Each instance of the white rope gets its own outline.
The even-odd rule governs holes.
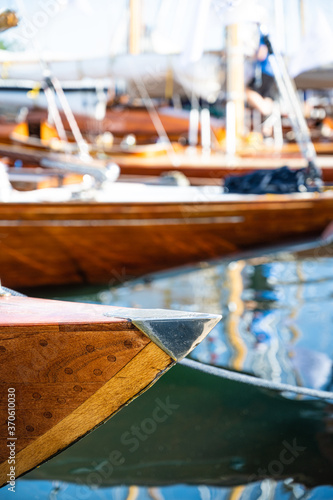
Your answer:
[[[293,386],[294,385],[273,382],[268,380],[260,379],[259,378],[241,373],[238,373],[217,367],[203,364],[199,362],[188,359],[184,359],[179,363],[190,368],[201,371],[205,373],[229,380],[239,382],[258,387],[280,392],[290,392],[302,395],[326,400],[333,401],[333,392],[325,391]]]

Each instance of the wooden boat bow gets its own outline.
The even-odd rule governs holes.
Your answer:
[[[83,304],[4,295],[0,299],[0,373],[1,387],[0,410],[0,486],[10,481],[10,477],[18,477],[42,463],[91,431],[148,388],[167,370],[194,348],[219,321],[221,316],[156,310],[140,310],[90,304]]]

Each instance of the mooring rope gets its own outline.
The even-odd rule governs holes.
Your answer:
[[[242,383],[279,392],[291,392],[297,394],[325,400],[333,400],[333,392],[319,390],[301,387],[297,387],[289,384],[280,383],[262,379],[249,375],[238,373],[221,368],[208,365],[189,359],[184,359],[179,363],[190,368],[212,375],[225,379]]]

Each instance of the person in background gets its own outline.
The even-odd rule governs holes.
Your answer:
[[[273,110],[273,103],[277,96],[277,87],[275,81],[273,70],[269,61],[268,49],[265,43],[262,35],[261,34],[259,46],[256,56],[255,72],[254,76],[248,85],[245,92],[247,101],[250,106],[260,111],[262,115],[269,116]]]

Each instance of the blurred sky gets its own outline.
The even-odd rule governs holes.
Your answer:
[[[33,49],[32,40],[37,41],[42,49],[91,56],[99,54],[116,54],[126,52],[127,48],[129,10],[128,8],[129,0],[0,0],[0,9],[9,8],[17,9],[20,17],[25,21],[20,26],[1,35],[3,42],[15,42],[16,48]],[[188,13],[195,0],[143,0],[143,22],[146,34],[144,47],[146,51],[160,49],[164,51],[177,48],[177,43],[182,45],[181,35],[185,33],[190,17]],[[258,0],[267,12],[267,23],[281,50],[291,56],[299,49],[301,37],[300,0]],[[223,48],[224,38],[223,24],[212,8],[205,38],[205,48],[217,50]],[[303,0],[305,16],[305,30],[308,30],[315,17],[315,12],[320,8],[327,18],[333,26],[333,0]],[[161,35],[157,33],[156,26],[161,27]],[[169,38],[163,37],[163,30],[167,33]]]

